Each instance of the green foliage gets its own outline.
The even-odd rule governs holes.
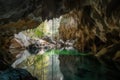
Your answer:
[[[34,36],[37,37],[42,37],[44,35],[43,31],[42,31],[38,28],[39,29],[35,29],[34,32]]]
[[[24,31],[24,35],[25,34],[31,38],[40,38],[44,36],[45,35],[44,32],[45,34],[44,26],[45,28],[44,23],[41,23],[37,28],[33,29],[29,29],[26,31]]]

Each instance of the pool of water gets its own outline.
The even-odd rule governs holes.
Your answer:
[[[23,55],[22,56],[16,59],[16,61],[11,65],[16,68],[20,68],[28,70],[32,75],[38,78],[38,80],[119,80],[120,78],[120,63],[112,61],[113,60],[108,60],[104,58],[99,59],[91,55],[85,54],[84,56],[83,53],[79,53],[79,56],[77,53],[79,52],[72,50],[74,51],[64,50],[55,50],[47,51],[46,53],[42,54],[38,54],[34,55],[29,53],[30,52],[26,50],[19,53]],[[75,53],[78,55],[71,55]],[[67,54],[64,54],[65,53]]]

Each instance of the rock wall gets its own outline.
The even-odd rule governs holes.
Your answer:
[[[120,15],[119,16],[120,10],[120,6],[117,4],[120,4],[120,1],[116,0],[103,0],[99,1],[97,0],[93,0],[88,3],[87,4],[87,0],[86,0],[86,4],[84,5],[80,8],[75,8],[70,12],[62,16],[61,22],[59,30],[60,38],[62,38],[64,41],[69,40],[74,40],[76,41],[74,45],[74,47],[83,52],[89,52],[91,51],[96,54],[98,52],[103,48],[106,47],[106,48],[111,46],[112,45],[119,44],[120,42],[120,19],[119,21]],[[120,49],[120,48],[117,48],[116,51],[119,51]],[[115,54],[114,52],[113,54]]]

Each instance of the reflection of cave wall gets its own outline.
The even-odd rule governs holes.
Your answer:
[[[75,56],[61,56],[59,57],[60,61],[60,68],[62,73],[64,77],[64,80],[82,80],[82,79],[84,80],[86,77],[86,80],[88,79],[89,80],[94,80],[95,77],[96,79],[97,80],[103,80],[98,78],[100,77],[96,75],[101,74],[102,76],[102,69],[99,63],[98,61],[97,63],[97,60],[92,58],[92,57]],[[92,76],[93,75],[95,76]]]
[[[115,64],[109,65],[111,64],[106,65],[100,64],[98,60],[95,58],[91,56],[69,56],[61,55],[60,57],[59,55],[60,65],[60,69],[64,77],[64,80],[119,80],[119,76],[120,72],[119,73],[119,68],[115,67],[117,66],[119,67],[120,65],[113,65]]]

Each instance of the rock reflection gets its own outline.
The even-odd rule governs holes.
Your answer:
[[[37,77],[38,79],[39,80],[62,80],[63,77],[60,71],[59,64],[59,58],[58,60],[59,55],[47,55],[43,54],[45,55],[32,55],[27,58],[20,63],[15,66],[18,68],[27,69],[32,75]],[[19,63],[19,59],[15,62],[16,64],[18,60]]]
[[[91,56],[78,56],[80,55],[74,56],[72,55],[68,56],[62,55],[59,57],[60,61],[60,69],[64,77],[64,80],[119,80],[120,78],[120,72],[115,65],[104,65],[99,62],[95,57]],[[114,66],[114,68],[108,67],[107,66],[108,66]]]
[[[120,78],[120,66],[119,62],[117,62],[107,59],[105,57],[99,58],[94,57],[96,56],[90,55],[82,55],[84,54],[78,55],[72,55],[66,54],[68,55],[62,54],[59,53],[66,53],[66,51],[57,50],[58,51],[53,50],[49,52],[42,54],[38,54],[34,55],[30,53],[26,50],[20,52],[20,55],[23,55],[15,61],[12,66],[18,68],[26,69],[27,70],[34,76],[38,78],[38,80],[119,80]],[[72,51],[67,51],[69,53]],[[76,51],[72,52],[73,53]],[[58,54],[60,55],[57,55]]]

